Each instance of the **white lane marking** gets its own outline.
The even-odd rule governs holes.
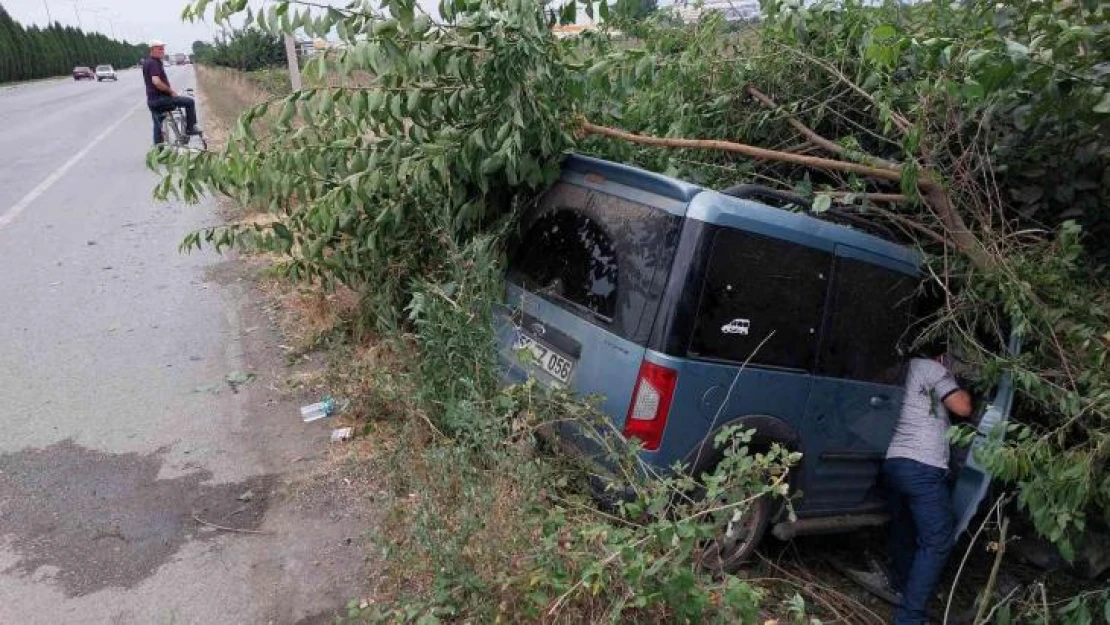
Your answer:
[[[51,174],[4,213],[0,215],[0,229],[2,229],[13,221],[31,204],[57,182],[74,166],[80,161],[98,144],[113,132],[145,103],[141,102],[129,110],[118,120],[98,135],[82,149]]]

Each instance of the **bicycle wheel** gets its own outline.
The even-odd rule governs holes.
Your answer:
[[[184,114],[180,108],[173,111],[172,121],[177,138],[177,145],[181,147],[188,147],[189,141],[189,136],[185,131],[185,125]]]
[[[162,115],[161,121],[163,144],[169,146],[175,147],[179,145],[179,132],[172,113],[168,112]]]

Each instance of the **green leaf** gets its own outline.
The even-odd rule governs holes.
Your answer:
[[[402,110],[402,97],[399,95],[391,95],[389,98],[390,112],[397,121],[403,121],[404,117],[404,113]]]
[[[411,116],[420,110],[422,93],[420,89],[412,89],[409,93],[406,106],[406,110],[409,114]]]
[[[288,242],[292,242],[293,236],[290,230],[283,224],[279,222],[275,222],[272,227],[276,236]]]
[[[1006,49],[1012,60],[1018,61],[1029,57],[1029,48],[1023,44],[1010,39],[1005,40]]]
[[[1103,114],[1110,114],[1110,90],[1107,90],[1099,102],[1092,107],[1092,112]]]
[[[391,18],[378,21],[375,22],[372,28],[372,34],[377,37],[382,37],[396,32],[398,24],[396,19]]]
[[[871,33],[871,37],[876,40],[884,41],[893,39],[898,35],[898,31],[893,25],[887,24],[881,24],[872,29]]]
[[[811,211],[819,214],[828,211],[832,203],[832,196],[827,194],[819,194],[813,199]]]
[[[505,159],[502,154],[495,154],[482,162],[481,173],[484,175],[489,175],[495,173],[503,167]]]

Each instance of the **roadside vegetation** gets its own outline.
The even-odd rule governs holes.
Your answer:
[[[551,14],[534,4],[499,0],[443,2],[439,25],[410,1],[386,1],[389,17],[358,8],[322,10],[282,1],[251,17],[258,29],[340,35],[347,48],[311,61],[304,73],[318,85],[244,110],[223,151],[196,155],[161,154],[153,164],[165,175],[157,193],[190,199],[217,192],[272,214],[266,222],[240,223],[189,234],[183,247],[248,245],[273,251],[290,280],[358,293],[361,313],[346,324],[355,344],[333,374],[336,389],[351,392],[382,442],[367,461],[380,464],[394,498],[382,538],[390,568],[375,590],[376,602],[354,602],[351,617],[386,620],[744,622],[773,618],[804,624],[816,609],[823,618],[881,623],[883,617],[860,603],[815,593],[813,586],[754,577],[714,576],[703,567],[704,546],[726,515],[762,497],[782,498],[794,455],[778,449],[749,455],[743,431],[721,439],[728,460],[701,484],[679,477],[640,480],[633,453],[615,437],[606,439],[638,493],[633,503],[604,510],[583,493],[587,469],[546,451],[534,434],[556,419],[597,419],[589,404],[535,385],[499,388],[494,367],[493,313],[501,303],[503,258],[520,210],[555,177],[562,153],[573,150],[631,163],[717,188],[755,180],[813,198],[815,210],[848,212],[890,229],[924,252],[946,304],[921,337],[945,334],[989,385],[1006,371],[1017,381],[1020,406],[1010,430],[978,455],[1015,497],[1003,510],[1052,542],[1069,558],[1086,551],[1110,519],[1110,298],[1105,265],[1110,244],[1110,41],[1107,7],[1089,3],[858,5],[769,2],[755,30],[738,33],[712,13],[690,27],[659,16],[635,21],[612,16],[623,35],[600,32],[561,42],[550,34]],[[1068,593],[1044,579],[1001,594],[987,581],[978,607],[964,606],[979,621],[1086,623],[1110,616],[1106,586]],[[239,3],[199,1],[185,15],[225,19],[239,12]],[[1019,358],[1000,349],[1014,327],[1025,341]],[[996,538],[1003,523],[988,518],[986,533]],[[987,558],[1005,555],[1004,535]],[[606,19],[608,6],[589,7]]]
[[[13,19],[0,4],[0,83],[70,75],[75,66],[94,67],[99,64],[110,64],[117,68],[134,66],[145,56],[147,49],[143,44],[133,44],[112,39],[100,33],[87,33],[78,28],[64,26],[56,22],[45,28],[34,26],[25,27]]]
[[[195,41],[192,46],[194,62],[210,67],[238,70],[240,77],[244,77],[272,96],[285,95],[291,91],[288,74],[284,68],[286,64],[284,46],[281,36],[256,28],[247,27],[226,31],[213,42]],[[230,79],[232,74],[225,74]]]
[[[279,66],[285,63],[284,45],[281,36],[256,28],[247,27],[242,29],[226,31],[212,43],[198,41],[193,43],[193,55],[196,62],[231,68],[246,72]]]

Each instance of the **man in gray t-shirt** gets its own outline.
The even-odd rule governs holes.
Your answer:
[[[890,554],[893,566],[891,583],[903,596],[894,621],[896,625],[917,625],[925,621],[927,604],[954,543],[954,518],[947,479],[949,454],[949,445],[946,434],[950,424],[949,414],[967,418],[973,410],[970,395],[959,387],[955,379],[943,363],[944,349],[935,346],[925,357],[911,360],[907,376],[902,410],[884,462],[883,473],[890,495],[891,511],[890,534]]]

